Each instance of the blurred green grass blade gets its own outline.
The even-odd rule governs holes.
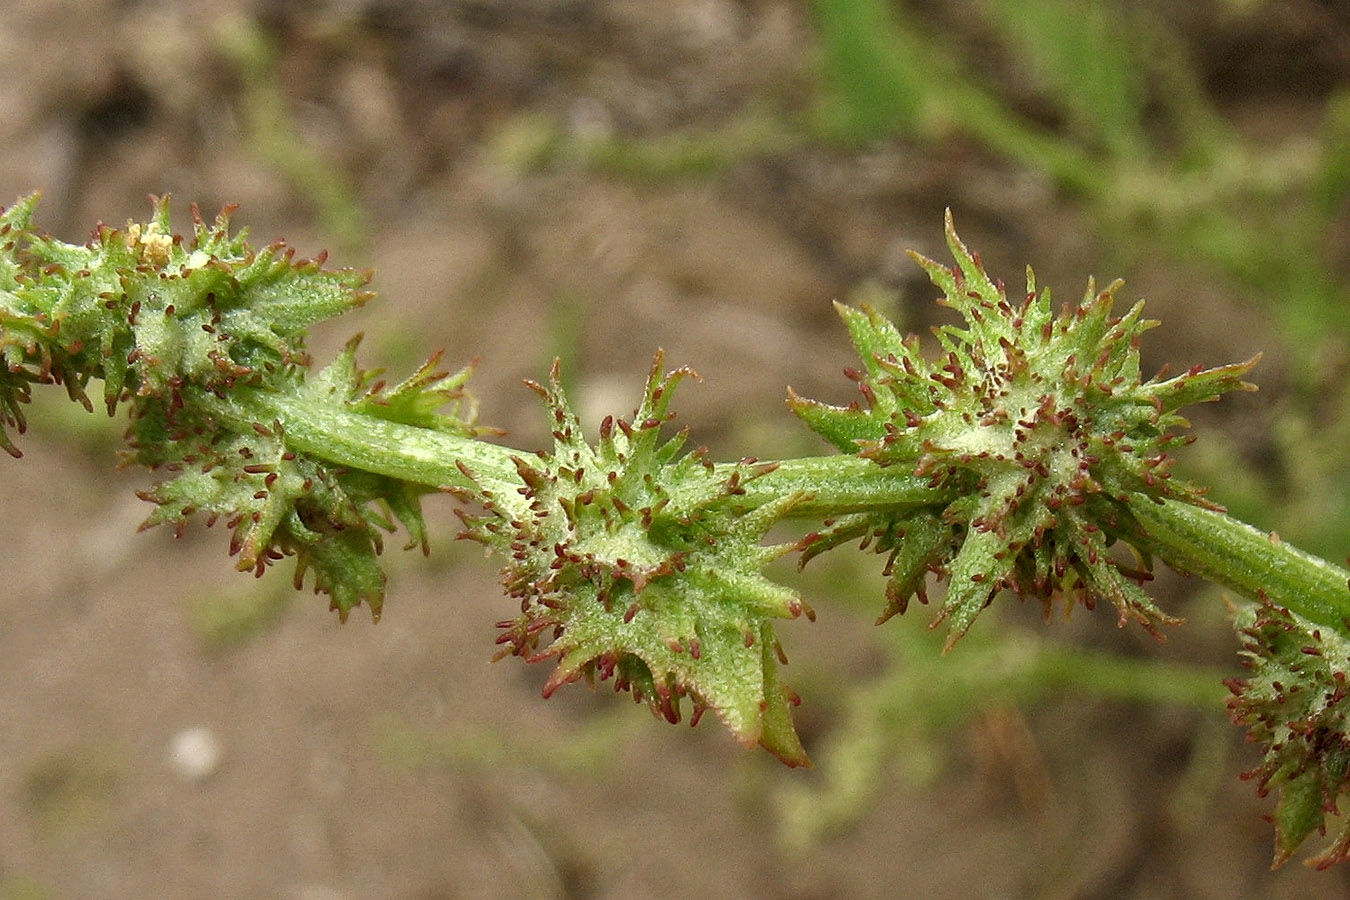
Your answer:
[[[1072,136],[1111,158],[1144,159],[1149,155],[1149,142],[1143,127],[1146,88],[1143,69],[1136,57],[1135,31],[1118,5],[1089,0],[983,0],[986,12],[1013,45],[1016,57],[1028,62],[1062,109]]]
[[[873,0],[814,0],[812,7],[821,41],[823,78],[832,91],[828,128],[858,141],[918,128],[929,76],[923,72],[923,54],[916,52],[920,37],[894,17],[886,3]]]
[[[814,0],[812,7],[821,45],[821,78],[827,90],[818,118],[820,127],[830,139],[852,144],[898,134],[933,140],[954,134],[969,137],[1048,176],[1072,191],[1098,196],[1104,188],[1101,166],[1072,144],[1033,125],[1011,111],[998,95],[972,80],[954,50],[944,47],[937,37],[882,0]]]

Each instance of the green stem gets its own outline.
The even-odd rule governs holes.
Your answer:
[[[207,394],[203,403],[236,430],[280,420],[293,447],[335,463],[436,488],[473,488],[465,469],[488,491],[506,492],[523,486],[512,459],[519,451],[464,436],[399,423],[267,392],[240,390],[224,400]],[[1208,579],[1250,599],[1266,598],[1317,623],[1350,630],[1350,572],[1224,514],[1174,500],[1159,502],[1136,494],[1129,507],[1146,534],[1139,536],[1141,543],[1173,567]],[[796,518],[822,518],[872,510],[890,512],[948,503],[953,495],[897,468],[884,467],[860,458],[838,455],[780,461],[774,470],[746,482],[742,502],[752,509],[797,492],[805,495],[789,514]],[[727,478],[735,464],[718,464],[715,476]]]
[[[1131,512],[1147,533],[1142,542],[1170,566],[1206,578],[1252,600],[1265,598],[1319,624],[1330,626],[1344,632],[1350,629],[1350,571],[1287,544],[1272,533],[1266,533],[1222,513],[1173,500],[1156,501],[1136,494],[1129,503]]]
[[[474,483],[464,474],[463,465],[488,491],[512,488],[523,485],[511,458],[517,452],[462,435],[394,422],[373,416],[317,405],[302,398],[255,390],[237,390],[224,399],[206,393],[200,401],[203,407],[234,429],[246,433],[254,423],[269,425],[276,420],[283,426],[288,443],[296,449],[330,462],[435,488],[474,488]]]
[[[436,488],[473,486],[459,465],[468,469],[485,489],[499,491],[523,486],[512,458],[523,452],[465,436],[393,422],[368,415],[316,405],[299,398],[261,391],[240,390],[223,399],[207,394],[202,401],[212,413],[237,430],[246,431],[255,423],[282,422],[289,443],[298,450],[335,463]],[[742,501],[750,510],[799,491],[806,496],[789,513],[795,518],[819,518],[874,509],[897,510],[950,501],[951,491],[930,487],[927,480],[859,458],[836,455],[785,460],[767,474],[746,481]],[[726,463],[715,466],[715,479],[727,479],[738,464]]]
[[[872,510],[882,510],[893,513],[936,504],[945,505],[955,497],[951,489],[930,487],[928,478],[919,478],[897,467],[885,467],[858,457],[832,455],[780,461],[774,471],[746,483],[744,500],[751,506],[756,507],[791,493],[802,492],[807,496],[788,514],[796,518],[822,518]]]

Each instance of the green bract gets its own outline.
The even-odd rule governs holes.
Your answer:
[[[931,486],[950,488],[954,499],[943,505],[896,515],[883,509],[839,518],[808,555],[852,538],[875,540],[878,551],[890,553],[888,600],[882,619],[904,610],[912,595],[924,600],[923,578],[930,569],[949,580],[938,621],[950,621],[949,650],[1001,588],[1042,600],[1048,613],[1054,597],[1065,596],[1092,606],[1098,597],[1111,600],[1123,621],[1134,619],[1156,634],[1158,625],[1177,621],[1158,610],[1139,585],[1148,579],[1149,554],[1140,549],[1137,566],[1125,566],[1107,550],[1112,541],[1132,535],[1130,504],[1174,497],[1201,504],[1200,491],[1170,479],[1168,449],[1184,441],[1172,429],[1186,424],[1178,409],[1248,385],[1239,379],[1253,363],[1190,372],[1171,379],[1140,380],[1138,336],[1156,323],[1142,319],[1142,302],[1120,317],[1112,316],[1114,284],[1099,293],[1090,281],[1083,300],[1054,314],[1048,289],[1038,292],[1029,268],[1025,296],[1012,300],[959,240],[948,213],[946,232],[956,267],[914,256],[965,323],[934,329],[942,353],[931,361],[921,355],[917,337],[905,337],[874,311],[838,307],[862,359],[863,371],[851,371],[863,399],[843,409],[791,396],[792,406],[808,425],[840,449],[929,479]]]
[[[511,559],[503,574],[507,594],[520,600],[521,616],[500,623],[505,651],[535,661],[557,657],[559,663],[544,688],[545,695],[578,678],[610,680],[673,724],[681,720],[683,698],[690,698],[694,723],[710,707],[744,744],[759,744],[790,765],[807,765],[807,757],[793,729],[789,707],[798,701],[778,680],[777,667],[782,655],[770,620],[811,614],[794,591],[767,580],[759,570],[795,545],[760,546],[765,531],[801,498],[794,493],[748,512],[739,501],[746,484],[775,469],[749,460],[727,472],[717,472],[701,450],[681,455],[684,434],[663,441],[660,434],[677,381],[691,373],[685,368],[661,376],[659,354],[633,421],[605,418],[595,447],[588,445],[559,385],[556,365],[549,386],[533,385],[550,407],[555,448],[532,459],[515,457],[524,486],[514,493],[477,492],[490,515],[467,518],[472,536],[500,550]]]
[[[323,269],[323,259],[299,260],[280,242],[255,252],[242,234],[229,234],[229,209],[209,224],[195,214],[191,242],[171,235],[167,200],[157,202],[151,222],[115,229],[101,225],[88,245],[67,245],[31,228],[34,195],[0,215],[0,325],[0,352],[6,365],[0,393],[4,421],[23,430],[20,407],[32,382],[61,382],[80,400],[90,379],[102,379],[107,410],[129,406],[129,460],[166,473],[168,478],[140,495],[158,506],[144,524],[182,523],[195,512],[232,529],[231,553],[240,556],[239,568],[261,573],[273,560],[297,556],[297,587],[307,570],[342,617],[363,601],[379,617],[385,579],[375,558],[381,549],[380,530],[392,528],[393,517],[404,523],[417,544],[426,545],[417,498],[427,487],[332,463],[293,446],[281,416],[230,415],[241,397],[297,399],[313,411],[332,409],[468,436],[475,434],[470,403],[462,419],[435,410],[460,401],[467,370],[455,376],[432,372],[433,360],[398,387],[373,384],[354,367],[355,341],[329,368],[312,375],[303,343],[308,326],[366,302],[367,272]]]
[[[1282,607],[1267,604],[1242,610],[1235,619],[1243,639],[1244,664],[1252,671],[1248,677],[1227,682],[1234,696],[1228,702],[1235,724],[1249,726],[1249,739],[1264,746],[1264,762],[1246,776],[1257,778],[1261,794],[1276,788],[1280,796],[1273,821],[1276,827],[1275,868],[1287,861],[1313,832],[1325,833],[1327,815],[1337,812],[1337,803],[1350,787],[1350,658],[1350,639],[1328,628],[1322,628]],[[1308,861],[1319,869],[1350,859],[1350,822],[1342,820],[1338,834],[1322,852]]]

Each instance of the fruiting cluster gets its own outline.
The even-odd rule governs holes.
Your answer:
[[[175,523],[179,529],[195,512],[232,529],[231,552],[240,556],[239,568],[260,573],[277,558],[297,556],[297,586],[308,569],[341,616],[364,601],[378,618],[385,579],[375,558],[381,548],[380,530],[392,527],[391,516],[406,524],[417,543],[425,543],[417,497],[426,488],[330,463],[295,448],[281,421],[228,415],[241,395],[297,397],[315,408],[330,407],[472,436],[472,422],[435,412],[448,403],[459,404],[467,372],[447,377],[426,366],[400,386],[371,385],[354,366],[355,342],[326,370],[311,374],[303,340],[308,326],[366,302],[366,272],[323,269],[323,259],[299,260],[281,243],[254,252],[243,234],[229,235],[229,209],[208,224],[195,211],[192,242],[171,235],[167,199],[156,204],[152,221],[120,230],[101,225],[84,247],[60,242],[31,229],[36,196],[21,201],[0,216],[0,357],[5,362],[0,398],[5,423],[23,431],[22,410],[31,383],[60,383],[88,408],[84,387],[94,378],[104,382],[104,402],[111,416],[121,403],[130,406],[129,461],[169,473],[169,478],[141,495],[159,506],[144,524]],[[4,436],[5,449],[19,453]]]
[[[1092,606],[1097,598],[1109,598],[1124,620],[1135,619],[1152,632],[1175,620],[1158,610],[1139,585],[1148,579],[1149,556],[1140,549],[1129,566],[1111,555],[1109,544],[1132,535],[1130,505],[1170,496],[1201,504],[1200,492],[1170,478],[1168,450],[1183,441],[1172,429],[1186,424],[1178,409],[1247,386],[1239,378],[1253,363],[1189,372],[1173,379],[1140,381],[1138,335],[1156,323],[1142,319],[1142,302],[1121,317],[1112,317],[1114,284],[1099,293],[1090,281],[1084,300],[1053,315],[1049,290],[1038,291],[1029,269],[1025,297],[1012,301],[959,240],[948,215],[946,233],[956,267],[914,256],[946,297],[939,302],[960,312],[965,324],[934,329],[942,354],[931,362],[921,355],[917,337],[902,337],[892,324],[871,310],[839,309],[862,359],[863,370],[848,370],[863,398],[844,409],[792,396],[792,406],[807,424],[839,448],[887,466],[900,466],[951,490],[956,499],[944,505],[894,515],[882,510],[841,517],[806,555],[858,537],[889,554],[887,604],[882,619],[904,610],[913,595],[925,601],[924,578],[932,570],[949,581],[937,621],[950,621],[949,650],[1002,588],[1043,601],[1048,615],[1054,598],[1064,596]]]
[[[483,488],[469,496],[487,508],[487,516],[465,516],[469,535],[499,550],[510,560],[502,575],[507,593],[520,601],[521,616],[501,623],[503,652],[535,661],[557,658],[559,663],[544,688],[545,695],[578,678],[612,680],[671,724],[681,721],[684,697],[692,703],[691,724],[710,707],[743,744],[759,744],[790,765],[806,764],[806,755],[792,727],[790,709],[797,698],[778,681],[777,664],[783,657],[770,620],[811,614],[795,592],[766,579],[760,569],[796,545],[760,546],[765,531],[800,499],[794,494],[749,511],[737,501],[747,484],[776,468],[747,460],[727,473],[714,468],[702,448],[683,455],[684,432],[665,441],[660,434],[676,384],[692,372],[683,368],[662,376],[658,354],[633,420],[605,418],[594,446],[588,444],[560,386],[556,364],[548,387],[531,384],[548,405],[553,423],[553,452],[514,458],[523,486],[504,496]]]
[[[1285,863],[1312,832],[1325,833],[1327,815],[1337,813],[1337,803],[1350,787],[1350,646],[1350,640],[1329,628],[1322,628],[1281,607],[1268,604],[1239,611],[1236,624],[1243,639],[1244,664],[1252,671],[1248,677],[1226,682],[1234,696],[1228,701],[1234,723],[1249,726],[1249,739],[1264,746],[1263,764],[1245,776],[1257,778],[1261,795],[1276,787],[1280,795],[1273,821],[1276,827],[1275,867]],[[1339,833],[1323,851],[1307,861],[1319,869],[1350,859],[1350,822],[1341,821]]]
[[[286,556],[296,556],[295,584],[299,588],[307,571],[314,572],[314,590],[327,595],[343,621],[353,607],[367,603],[374,619],[380,618],[386,579],[377,558],[383,549],[382,532],[395,530],[395,520],[409,532],[410,544],[427,551],[427,537],[419,502],[427,486],[347,466],[340,466],[297,449],[280,417],[264,422],[221,415],[226,406],[198,394],[194,403],[144,399],[135,406],[128,435],[132,461],[170,472],[172,476],[139,496],[158,505],[143,527],[172,522],[180,532],[192,514],[205,514],[209,525],[221,519],[233,532],[229,552],[239,557],[238,567],[261,576],[270,564]],[[354,339],[330,365],[314,373],[293,368],[285,384],[289,397],[313,410],[336,410],[433,429],[472,434],[473,406],[462,394],[469,370],[450,375],[434,371],[435,357],[401,384],[392,386],[356,368]],[[464,419],[436,412],[447,404],[465,408]]]
[[[30,220],[38,198],[34,194],[0,214],[0,233],[5,240],[0,257],[0,285],[6,290],[4,356],[12,377],[23,371],[26,381],[60,382],[77,395],[92,377],[104,380],[104,400],[110,412],[120,403],[158,396],[181,408],[180,391],[193,387],[221,395],[239,386],[262,386],[290,368],[309,364],[302,345],[307,327],[366,302],[371,295],[361,290],[368,279],[367,272],[322,269],[323,259],[299,260],[280,242],[256,252],[247,245],[246,234],[229,235],[229,208],[210,225],[194,214],[194,237],[190,245],[171,235],[167,200],[158,202],[148,225],[129,224],[124,231],[101,224],[88,245],[71,245],[33,231]]]

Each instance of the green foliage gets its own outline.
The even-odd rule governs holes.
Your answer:
[[[1140,31],[1129,27],[1128,16],[1122,5],[1083,0],[986,0],[982,5],[1019,57],[1030,61],[1041,81],[1064,107],[1068,128],[1076,139],[1109,157],[1120,159],[1143,158],[1148,152],[1148,140],[1144,128],[1146,95],[1145,72],[1135,52],[1136,45],[1121,39],[1121,35]]]
[[[974,632],[961,642],[962,665],[956,666],[936,652],[922,631],[899,622],[877,636],[887,663],[875,676],[841,686],[838,722],[813,753],[821,779],[812,783],[790,782],[778,791],[782,830],[790,846],[804,845],[839,832],[865,816],[887,780],[899,778],[911,783],[926,783],[949,766],[946,754],[950,732],[1001,709],[1028,709],[1051,701],[1067,690],[1078,696],[1218,712],[1224,695],[1220,671],[1062,645],[1018,627]]]
[[[251,18],[231,17],[217,28],[217,46],[242,83],[240,119],[253,153],[292,185],[297,196],[312,204],[325,232],[336,237],[341,250],[353,253],[364,248],[368,237],[367,216],[352,184],[335,163],[306,142],[287,108],[287,93],[278,69],[279,50],[274,39]]]
[[[379,617],[385,581],[377,561],[383,531],[402,521],[418,546],[426,543],[417,499],[426,487],[332,464],[294,447],[279,419],[225,423],[210,402],[247,391],[291,396],[315,409],[328,408],[465,436],[478,433],[470,423],[436,411],[461,397],[468,371],[452,376],[434,372],[434,360],[397,387],[373,384],[354,365],[355,342],[329,367],[311,376],[303,342],[308,326],[366,302],[367,272],[324,269],[322,260],[299,260],[281,243],[254,251],[243,234],[229,234],[229,209],[210,224],[197,215],[190,243],[171,234],[167,200],[158,202],[151,221],[118,229],[102,226],[87,246],[69,245],[35,231],[30,223],[37,196],[21,201],[0,216],[0,229],[6,240],[0,259],[0,317],[5,321],[0,347],[7,368],[0,395],[6,423],[22,431],[22,410],[32,383],[59,383],[88,407],[84,387],[93,379],[103,380],[103,399],[110,415],[121,405],[129,407],[128,460],[166,473],[166,479],[141,495],[158,506],[144,526],[171,523],[180,529],[194,513],[227,524],[240,569],[261,573],[282,556],[297,557],[296,585],[312,570],[315,590],[328,594],[341,617],[363,602]]]
[[[1102,0],[985,0],[976,6],[988,47],[926,21],[921,5],[872,0],[821,0],[812,6],[821,43],[820,78],[825,90],[820,113],[827,134],[847,143],[895,135],[934,143],[956,137],[974,141],[1032,173],[1042,174],[1086,201],[1108,242],[1136,253],[1161,253],[1211,278],[1217,272],[1258,297],[1279,298],[1269,309],[1287,332],[1293,367],[1305,378],[1332,336],[1344,338],[1349,285],[1328,258],[1326,234],[1342,210],[1346,192],[1347,102],[1343,91],[1328,98],[1321,143],[1256,146],[1240,138],[1216,111],[1187,52],[1159,14],[1146,5],[1128,8]],[[1023,100],[1002,85],[1026,86],[1027,77],[1050,122],[1042,124],[1019,112]]]
[[[920,122],[927,83],[924,72],[924,61],[913,35],[892,18],[883,2],[857,2],[841,3],[822,0],[812,4],[822,41],[821,51],[824,80],[833,93],[832,129],[863,139],[915,127]]]
[[[822,42],[822,79],[828,90],[817,116],[825,135],[848,144],[896,134],[931,139],[957,135],[973,138],[997,151],[1047,173],[1067,188],[1091,194],[1101,190],[1104,172],[1079,147],[1044,132],[1010,110],[995,94],[963,71],[960,53],[939,35],[926,32],[909,15],[894,10],[886,0],[818,0],[813,5]]]

